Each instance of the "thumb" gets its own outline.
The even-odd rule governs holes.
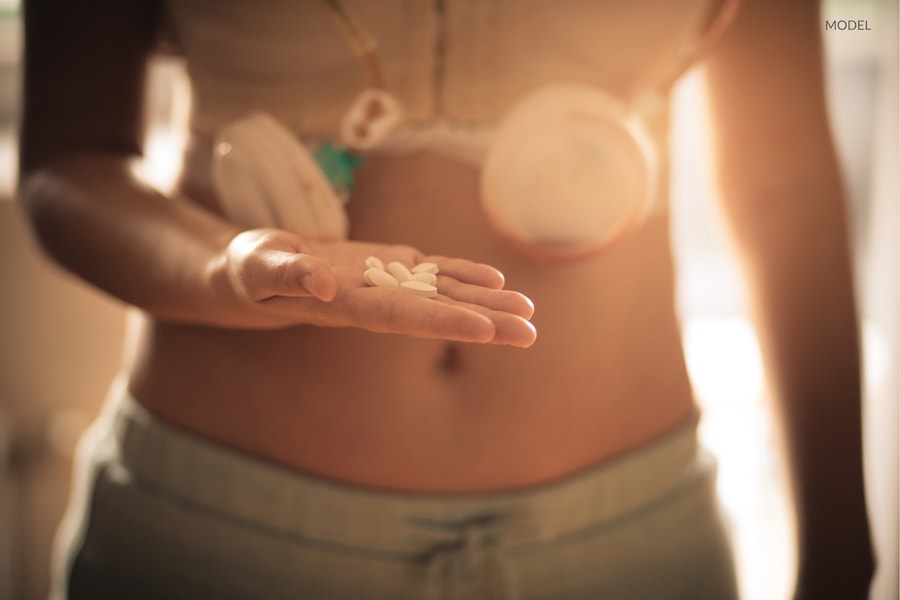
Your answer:
[[[311,296],[326,302],[330,301],[336,296],[337,284],[332,268],[322,259],[309,254],[288,252],[277,250],[264,250],[259,252],[260,272],[253,279],[254,296],[262,300],[273,296],[302,297]]]

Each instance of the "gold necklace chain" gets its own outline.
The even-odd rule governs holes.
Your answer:
[[[373,36],[350,14],[339,0],[321,0],[326,4],[353,52],[365,62],[367,69],[371,87],[378,89],[384,89],[385,85],[378,49],[377,39]]]

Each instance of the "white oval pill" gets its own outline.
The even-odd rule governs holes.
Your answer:
[[[399,283],[392,275],[383,270],[375,268],[370,268],[364,272],[364,279],[369,286],[386,287],[398,287]]]
[[[406,266],[399,262],[392,262],[387,265],[386,270],[400,282],[408,281],[412,278],[412,274]]]
[[[381,270],[385,269],[383,262],[375,256],[370,256],[366,259],[365,263],[367,267]]]
[[[400,283],[400,287],[414,294],[427,297],[433,297],[437,295],[437,288],[433,285],[421,281],[409,280]]]
[[[430,262],[422,262],[414,266],[411,270],[412,273],[417,273],[426,272],[434,274],[438,273],[439,269],[437,264]]]
[[[421,271],[423,272],[413,273],[411,279],[413,281],[418,281],[430,284],[431,285],[436,285],[437,281],[437,276],[433,273],[425,271]]]

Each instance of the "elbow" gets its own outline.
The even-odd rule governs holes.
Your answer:
[[[58,228],[52,225],[58,218],[60,211],[54,190],[59,188],[60,184],[54,181],[56,177],[44,147],[24,126],[20,135],[18,180],[15,196],[29,226],[33,237],[40,247],[46,254],[52,233]]]
[[[21,171],[16,195],[24,214],[33,238],[41,252],[62,266],[66,266],[65,253],[65,240],[77,225],[74,194],[76,196],[75,186],[51,167],[43,167],[35,169]]]
[[[58,230],[59,215],[61,211],[53,190],[58,184],[53,181],[54,175],[47,169],[23,169],[20,173],[16,196],[28,223],[34,239],[45,253],[49,253],[49,248],[52,244],[53,233]]]
[[[114,186],[114,181],[120,177],[128,177],[132,170],[131,162],[134,157],[120,154],[73,153],[56,159],[31,163],[25,162],[20,170],[17,197],[36,241],[45,253],[65,266],[78,245],[92,245],[89,233],[98,221],[107,219],[104,209],[96,205],[100,196]]]

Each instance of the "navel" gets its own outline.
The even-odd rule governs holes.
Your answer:
[[[447,343],[443,348],[438,360],[437,366],[440,371],[447,374],[453,374],[459,371],[461,367],[461,352],[458,344],[452,343]]]

